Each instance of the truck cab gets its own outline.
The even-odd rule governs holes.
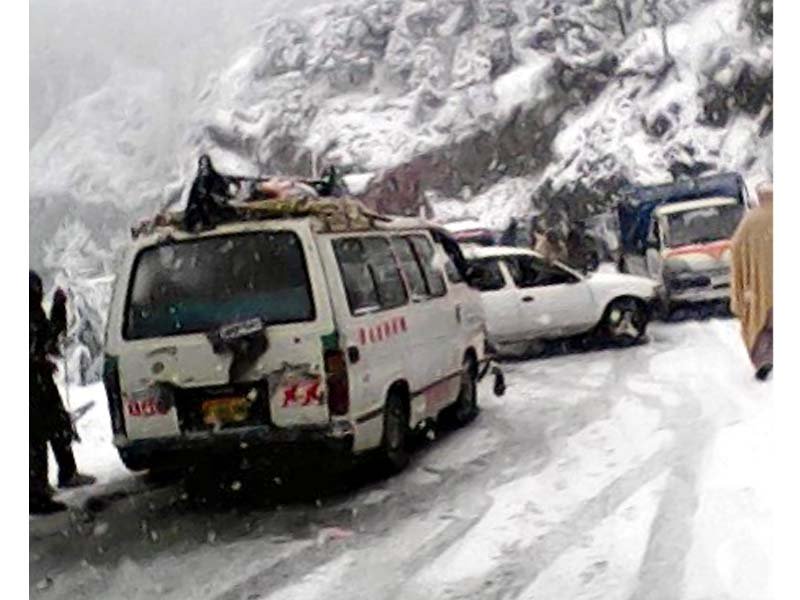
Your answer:
[[[714,300],[728,298],[730,291],[730,245],[733,234],[744,213],[744,207],[731,198],[719,197],[707,199],[687,201],[659,207],[654,212],[647,241],[646,266],[648,276],[662,283],[670,302]]]
[[[627,199],[618,206],[618,220],[621,234],[622,250],[619,265],[621,271],[648,277],[659,282],[666,306],[681,302],[696,302],[728,299],[730,294],[730,245],[731,239],[746,209],[746,192],[741,177],[735,174],[724,174],[657,186],[640,187],[629,190]]]

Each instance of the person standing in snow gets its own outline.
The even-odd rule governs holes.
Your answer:
[[[43,291],[41,278],[33,271],[29,271],[29,424],[29,513],[34,514],[45,514],[63,510],[66,506],[52,499],[53,491],[48,482],[47,443],[51,444],[59,469],[58,481],[61,488],[76,487],[93,483],[95,478],[78,472],[71,448],[74,432],[70,416],[64,408],[58,389],[53,379],[56,366],[51,357],[58,354],[58,338],[66,329],[66,295],[60,289],[55,292],[49,320],[42,307]]]
[[[772,343],[773,317],[773,194],[772,184],[761,184],[757,190],[759,206],[747,214],[740,223],[732,239],[731,310],[741,320],[742,336],[759,380],[765,380],[773,368],[773,347]]]
[[[533,250],[541,255],[545,261],[552,264],[556,261],[565,261],[567,257],[566,247],[559,234],[555,229],[549,229],[542,235],[538,235]]]

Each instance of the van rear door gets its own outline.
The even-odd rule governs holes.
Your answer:
[[[132,256],[126,267],[130,274],[126,298],[112,312],[108,330],[110,351],[118,355],[119,373],[128,437],[137,438],[204,432],[221,427],[318,425],[328,423],[322,339],[333,332],[332,316],[317,251],[306,221],[288,221],[218,229],[209,233],[145,246]]]

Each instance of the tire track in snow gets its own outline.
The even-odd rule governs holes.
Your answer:
[[[616,510],[632,495],[664,472],[664,463],[669,461],[675,449],[666,449],[654,454],[644,462],[613,482],[581,506],[568,519],[552,528],[532,545],[509,553],[504,563],[487,576],[479,589],[473,589],[450,596],[455,600],[479,597],[486,600],[510,600],[519,597],[526,588],[531,585],[540,574],[549,567],[565,552],[580,542],[587,531],[595,527]]]
[[[723,338],[720,320],[713,320],[703,326],[698,323],[687,324],[693,345],[704,352],[693,359],[703,366],[702,372],[690,369],[682,382],[690,393],[684,396],[685,403],[676,407],[665,407],[666,425],[678,432],[677,447],[679,451],[674,464],[652,528],[649,543],[639,572],[638,585],[631,596],[631,600],[678,600],[683,597],[687,559],[694,540],[695,517],[699,506],[699,484],[705,458],[721,429],[737,419],[731,416],[732,403],[742,397],[742,391],[730,378],[727,362],[738,359],[729,341]],[[708,345],[701,342],[708,337],[715,338],[722,352],[711,356],[706,355]],[[693,363],[692,355],[681,357],[687,363]]]
[[[625,359],[624,353],[610,350],[611,363],[597,384],[587,389],[594,394],[578,404],[568,404],[559,412],[557,422],[551,428],[541,427],[537,431],[547,446],[546,456],[530,450],[535,438],[529,431],[505,446],[497,448],[471,461],[472,468],[450,473],[448,478],[392,499],[390,506],[384,505],[383,509],[397,517],[396,505],[401,502],[411,508],[403,518],[406,522],[420,519],[418,506],[423,504],[426,515],[433,516],[433,520],[443,517],[450,519],[448,525],[437,530],[405,557],[394,555],[392,565],[386,568],[381,559],[374,561],[375,556],[381,557],[393,548],[377,549],[386,540],[391,547],[391,537],[404,527],[402,521],[395,522],[389,531],[381,532],[380,537],[360,538],[358,546],[365,546],[352,572],[342,572],[340,582],[327,582],[339,594],[356,594],[361,597],[406,598],[408,581],[470,532],[480,521],[491,506],[491,499],[484,491],[476,495],[475,490],[511,481],[521,472],[534,475],[546,468],[549,459],[561,449],[569,437],[607,417],[620,398],[617,394],[608,393],[618,385],[621,376],[616,366]],[[305,565],[305,573],[319,571],[329,574],[339,571],[330,568],[329,549],[312,548],[282,564],[278,564],[236,585],[217,600],[238,600],[257,596],[255,590],[265,590],[271,581],[275,598],[294,598],[295,588],[309,590],[302,582],[291,581],[298,565]],[[476,423],[481,429],[468,428],[454,433],[460,437],[488,429],[493,432],[507,430],[512,415],[503,414],[504,402],[492,399]],[[513,465],[516,475],[489,472],[488,467],[496,467],[500,461]],[[413,470],[389,480],[389,488],[402,485],[402,480],[413,477]],[[379,570],[384,577],[359,577],[365,563],[371,566],[366,571]],[[350,553],[359,551],[355,544],[347,543],[336,547],[342,552]],[[467,515],[452,516],[453,511],[446,508],[455,497],[459,503],[456,511]],[[425,457],[416,457],[412,465],[424,469]],[[551,361],[571,363],[571,357],[557,357]],[[278,590],[274,590],[274,581],[287,582]],[[428,450],[435,456],[439,449],[435,443]],[[540,361],[529,361],[525,367],[537,367]],[[439,491],[431,498],[430,489]],[[563,366],[553,365],[560,371]],[[511,425],[518,426],[513,419]]]

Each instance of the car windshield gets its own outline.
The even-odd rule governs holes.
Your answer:
[[[730,204],[718,206],[707,207],[669,214],[667,215],[666,246],[675,247],[693,244],[710,242],[731,238],[743,214],[744,209],[741,204]]]
[[[141,251],[134,262],[123,333],[128,340],[175,335],[212,330],[222,325],[258,318],[269,324],[313,320],[314,306],[300,241],[294,233],[285,232],[261,232],[211,237],[154,246]]]

